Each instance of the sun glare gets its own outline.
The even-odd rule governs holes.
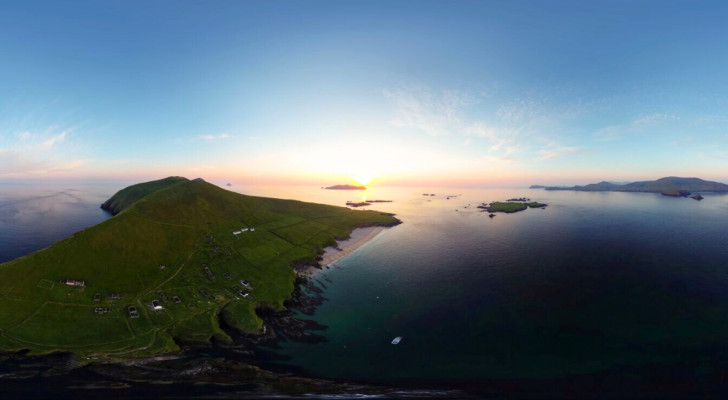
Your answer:
[[[361,175],[353,177],[354,180],[361,185],[368,185],[370,182],[371,184],[372,179],[371,177],[364,175]]]

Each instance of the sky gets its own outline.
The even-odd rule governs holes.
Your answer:
[[[4,1],[0,6],[0,182],[46,180],[148,180],[173,175],[248,183],[328,185],[359,182],[386,185],[438,184],[484,187],[645,180],[674,175],[728,182],[728,2],[652,0],[574,1],[113,1]]]

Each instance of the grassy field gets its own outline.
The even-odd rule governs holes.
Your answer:
[[[492,202],[487,209],[487,211],[492,213],[497,212],[512,213],[524,210],[527,208],[527,204],[520,202]]]
[[[119,192],[121,199],[111,199],[119,214],[96,226],[85,229],[48,248],[0,265],[0,350],[28,350],[38,353],[62,350],[97,357],[137,357],[177,351],[177,342],[206,342],[214,335],[226,336],[218,324],[219,316],[230,326],[250,333],[262,330],[262,322],[255,313],[256,307],[263,306],[280,309],[293,290],[295,275],[291,263],[313,260],[324,246],[346,237],[354,227],[396,224],[396,219],[388,214],[286,200],[246,196],[227,191],[205,182],[174,178]],[[68,286],[62,282],[67,279],[84,281],[84,287]],[[135,306],[140,317],[129,318],[128,306]],[[109,308],[107,313],[94,312],[98,307]],[[250,288],[241,285],[240,280],[248,281]],[[162,309],[151,307],[155,299]],[[249,294],[244,297],[234,286]]]

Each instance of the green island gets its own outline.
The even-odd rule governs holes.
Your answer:
[[[64,351],[95,359],[125,359],[178,352],[182,345],[207,343],[211,340],[230,341],[219,320],[228,327],[250,334],[264,334],[263,324],[256,310],[281,310],[293,291],[297,276],[292,266],[302,263],[314,263],[323,248],[347,237],[354,228],[369,226],[391,226],[400,223],[393,215],[297,201],[248,196],[228,191],[201,180],[172,177],[129,187],[119,192],[102,206],[116,215],[95,226],[87,228],[47,248],[0,265],[0,351],[28,350],[32,354]]]
[[[504,202],[493,202],[488,204],[484,203],[477,207],[491,213],[499,212],[508,213],[513,213],[517,212],[522,211],[528,208],[542,208],[547,206],[547,204],[536,202],[510,201]]]

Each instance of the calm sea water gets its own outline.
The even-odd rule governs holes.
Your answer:
[[[251,194],[343,205],[347,200],[384,199],[393,203],[378,203],[372,208],[397,214],[404,224],[384,231],[376,239],[314,278],[327,299],[312,318],[329,328],[321,332],[329,341],[317,344],[283,342],[277,352],[289,358],[284,364],[301,368],[315,376],[377,382],[554,379],[611,371],[671,371],[692,376],[713,375],[728,369],[728,255],[728,195],[706,194],[703,201],[638,193],[593,193],[520,189],[449,189],[375,188],[366,192],[331,191],[307,187],[255,187],[235,186],[231,189]],[[48,245],[84,227],[108,218],[97,206],[119,188],[0,188],[0,261],[5,261]],[[475,208],[480,203],[510,198],[525,197],[550,204],[546,209],[531,209],[513,214],[499,214],[492,219]],[[405,337],[399,345],[389,344],[396,335]]]
[[[328,300],[318,310],[314,319],[330,328],[322,333],[330,340],[320,344],[284,343],[280,353],[291,357],[287,364],[301,366],[316,376],[374,381],[520,379],[558,379],[578,374],[666,368],[679,374],[710,374],[723,369],[728,358],[728,196],[707,194],[703,201],[641,193],[596,193],[532,190],[426,190],[438,196],[422,196],[423,189],[374,190],[366,196],[396,200],[376,205],[377,209],[397,213],[404,223],[385,232],[331,270],[325,270],[315,278]],[[523,196],[550,204],[546,209],[530,209],[516,214],[499,214],[493,219],[475,209],[477,203]],[[332,203],[355,196],[351,193],[310,193],[312,199]],[[397,347],[389,343],[397,335],[405,338]]]
[[[42,186],[20,185],[0,185],[0,263],[8,261],[48,246],[86,227],[95,225],[110,217],[108,213],[100,209],[100,205],[118,189],[114,187],[51,185]]]

